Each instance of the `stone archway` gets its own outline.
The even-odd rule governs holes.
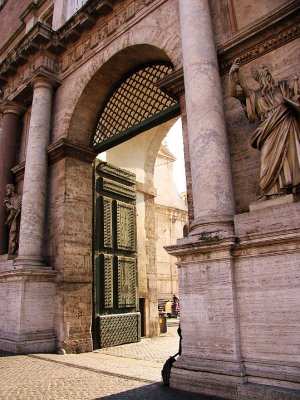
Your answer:
[[[92,350],[91,328],[93,275],[92,265],[93,187],[93,167],[91,163],[75,157],[67,157],[54,164],[51,172],[53,176],[50,191],[61,194],[52,201],[53,212],[52,231],[61,230],[61,235],[53,235],[52,248],[56,251],[54,263],[61,278],[61,284],[58,285],[56,330],[58,334],[58,348],[63,348],[70,352],[79,352]],[[107,97],[115,83],[136,65],[152,62],[170,62],[170,58],[161,50],[151,45],[137,45],[125,49],[116,54],[109,60],[95,73],[82,92],[74,108],[68,131],[68,143],[75,143],[84,150],[90,148],[91,139],[99,117],[99,113]],[[64,192],[60,184],[59,174],[60,170],[64,170]],[[61,214],[55,209],[56,203],[63,214],[63,227],[61,223]],[[63,207],[59,204],[61,195],[63,202]],[[57,239],[63,237],[64,241]]]

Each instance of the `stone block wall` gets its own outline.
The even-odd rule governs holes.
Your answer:
[[[51,165],[49,195],[49,218],[50,234],[48,238],[48,251],[49,257],[57,272],[57,293],[56,304],[57,308],[56,323],[56,329],[58,341],[58,349],[62,348],[69,352],[82,352],[92,350],[91,328],[92,306],[92,231],[93,187],[93,165],[74,158],[68,157],[60,160]]]
[[[0,12],[1,24],[0,28],[1,46],[12,36],[15,31],[23,25],[20,19],[21,14],[32,1],[33,0],[25,0],[11,1],[7,0],[2,8],[0,5]]]
[[[300,355],[299,351],[300,345],[299,333],[300,327],[300,296],[299,261],[300,257],[299,246],[300,204],[294,203],[269,208],[235,216],[236,232],[239,238],[239,244],[236,249],[235,277],[237,297],[238,315],[241,337],[241,348],[246,370],[250,377],[249,381],[257,383],[264,383],[268,379],[273,380],[273,384],[285,387],[284,382],[275,382],[288,380],[296,383],[287,385],[291,388],[299,389],[299,379]]]

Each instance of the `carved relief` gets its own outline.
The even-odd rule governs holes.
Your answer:
[[[21,195],[17,194],[14,184],[6,184],[6,195],[4,199],[4,206],[8,212],[8,216],[6,222],[9,228],[9,241],[8,254],[13,255],[17,254],[18,247],[19,243],[20,216],[21,212],[22,199]]]
[[[113,256],[109,255],[104,255],[104,306],[106,309],[109,308],[113,308]]]
[[[104,216],[103,214],[104,224],[104,232],[103,243],[104,247],[111,248],[112,248],[113,245],[112,240],[112,199],[104,197],[103,198],[103,210]]]
[[[60,63],[60,68],[63,73],[70,67],[74,68],[74,63],[80,59],[78,58],[84,57],[85,60],[92,54],[91,51],[97,46],[99,51],[104,40],[104,39],[113,34],[116,30],[134,17],[142,10],[153,2],[155,0],[134,0],[125,7],[115,11],[114,17],[109,19],[103,24],[95,30],[91,31],[84,43],[79,44],[76,49],[77,54],[81,54],[80,57],[74,59],[74,51],[72,50],[66,54],[65,54]]]
[[[237,59],[232,66],[230,72],[231,95],[240,100],[250,122],[254,123],[257,115],[261,122],[259,127],[255,130],[251,140],[251,145],[255,148],[261,150],[261,161],[260,184],[261,197],[269,198],[291,193],[297,194],[300,189],[300,106],[299,79],[297,75],[295,77],[292,89],[285,80],[275,83],[268,69],[265,65],[255,65],[252,69],[252,77],[259,83],[260,87],[257,91],[251,90],[247,85],[243,77],[239,71],[239,60]]]
[[[26,86],[30,81],[35,73],[40,72],[44,72],[49,75],[57,73],[57,65],[56,61],[52,58],[42,54],[41,56],[29,63],[27,65],[16,77],[15,79],[10,81],[4,92],[6,98],[10,96],[15,92],[20,91],[21,88]]]
[[[135,237],[134,235],[135,231],[134,226],[135,228],[135,214],[134,216],[135,209],[133,205],[121,202],[117,202],[117,243],[118,249],[128,250],[135,251]]]
[[[136,261],[134,258],[124,257],[118,257],[118,308],[131,307],[136,307]]]

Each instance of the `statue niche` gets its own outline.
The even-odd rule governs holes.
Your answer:
[[[264,198],[265,200],[287,194],[296,194],[300,193],[300,126],[299,79],[296,75],[292,89],[285,80],[275,83],[268,69],[265,65],[256,65],[251,69],[252,77],[259,83],[260,87],[257,91],[249,89],[243,77],[239,71],[239,59],[236,59],[231,68],[229,75],[231,96],[239,99],[248,118],[251,123],[255,122],[256,114],[261,122],[259,126],[254,132],[251,141],[251,146],[261,151],[260,190],[261,194],[260,199]]]
[[[21,195],[17,194],[14,184],[6,184],[6,195],[4,199],[4,206],[8,212],[8,216],[6,222],[8,226],[9,230],[9,236],[8,255],[13,255],[17,254],[18,247],[19,243],[19,239],[20,217],[21,211],[22,199]]]

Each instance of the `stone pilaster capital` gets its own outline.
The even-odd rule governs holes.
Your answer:
[[[32,82],[32,86],[33,84],[34,89],[37,88],[43,87],[52,90],[53,86],[52,82],[46,78],[40,77],[36,77]]]
[[[6,100],[4,101],[3,101],[0,108],[0,112],[4,115],[5,114],[15,114],[19,116],[23,115],[27,110],[27,108],[15,102]]]
[[[97,154],[90,148],[84,146],[78,143],[72,141],[65,138],[61,138],[61,139],[54,143],[48,146],[47,151],[49,155],[51,163],[58,161],[63,158],[68,157],[74,158],[88,163],[92,163],[96,157]]]
[[[41,87],[47,88],[52,90],[54,88],[60,85],[61,81],[54,75],[43,70],[41,70],[36,73],[32,78],[31,83],[34,88]]]

